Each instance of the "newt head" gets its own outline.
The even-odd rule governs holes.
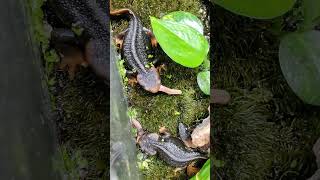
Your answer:
[[[137,80],[140,85],[146,90],[153,93],[157,93],[159,91],[161,84],[161,82],[159,74],[156,69],[157,68],[151,67],[150,69],[146,69],[146,72],[142,73],[139,73],[137,76]]]
[[[146,133],[143,129],[140,123],[140,122],[135,119],[130,119],[130,122],[133,128],[137,129],[137,132],[136,143],[139,143],[140,142],[140,138]]]
[[[137,80],[140,85],[146,90],[153,93],[156,93],[160,91],[164,92],[171,95],[177,94],[181,94],[183,92],[179,91],[181,90],[171,89],[162,85],[161,86],[161,82],[159,74],[156,68],[154,67],[149,68],[151,69],[146,69],[148,70],[144,73],[139,73],[137,76]]]

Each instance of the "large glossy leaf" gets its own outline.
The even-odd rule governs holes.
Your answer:
[[[320,105],[320,32],[316,31],[309,31],[302,33],[293,33],[289,34],[282,39],[280,45],[279,54],[279,58],[282,71],[288,83],[295,93],[303,100],[307,103],[315,105]]]
[[[282,15],[288,11],[292,8],[296,0],[211,0],[212,2],[217,4],[232,12],[237,14],[254,18],[263,19],[268,19],[277,17]]]
[[[209,45],[207,41],[203,35],[193,28],[189,26],[182,23],[177,22],[170,20],[161,20],[154,17],[150,17],[151,19],[151,23],[153,31],[157,40],[166,54],[173,60],[178,63],[184,66],[192,68],[198,67],[203,61],[206,57],[209,50]]]
[[[177,22],[181,24],[184,24],[189,26],[193,28],[199,32],[199,33],[203,34],[203,30],[204,28],[200,19],[196,16],[190,13],[182,11],[174,11],[176,12],[172,12],[166,15],[161,18],[163,20],[169,20]]]
[[[190,179],[191,180],[210,180],[210,159],[208,159],[201,169],[195,176]]]
[[[304,19],[303,28],[305,30],[310,30],[314,28],[319,22],[320,24],[320,1],[318,0],[303,0],[302,3],[304,15]]]
[[[202,72],[199,72],[197,76],[197,82],[200,88],[206,95],[210,95],[210,71],[206,71]]]

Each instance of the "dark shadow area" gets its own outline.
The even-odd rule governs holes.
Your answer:
[[[26,16],[24,4],[17,0],[5,1],[1,2],[0,19],[1,28],[0,35],[0,53],[1,57],[0,76],[0,142],[3,146],[0,150],[0,179],[22,179],[26,180],[45,179],[55,179],[56,177],[52,168],[52,159],[55,147],[54,134],[52,118],[50,111],[50,103],[45,84],[43,84],[44,75],[41,69],[39,55],[34,49],[31,36],[29,30],[28,17]]]

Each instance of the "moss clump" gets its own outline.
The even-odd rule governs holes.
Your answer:
[[[124,64],[124,60],[119,60],[117,61],[117,65],[119,72],[119,73],[121,77],[123,85],[126,87],[128,83],[128,78],[126,76],[126,70]]]
[[[109,131],[107,127],[109,112],[107,112],[107,108],[109,100],[107,93],[105,90],[105,85],[103,81],[98,79],[93,73],[83,69],[82,71],[78,73],[75,80],[70,81],[63,77],[58,77],[58,84],[62,85],[63,87],[57,96],[58,106],[60,110],[61,119],[57,122],[58,124],[61,144],[66,144],[72,151],[79,150],[82,152],[83,156],[88,162],[88,173],[87,178],[107,178],[103,175],[107,170],[107,166],[108,164],[106,154],[109,154],[107,134]]]
[[[138,117],[144,127],[145,128],[152,132],[157,132],[160,126],[166,126],[172,133],[176,135],[176,130],[179,122],[183,122],[189,125],[191,125],[195,120],[203,118],[208,114],[206,112],[209,102],[208,96],[204,95],[197,86],[196,77],[196,70],[187,69],[173,63],[167,65],[167,71],[161,75],[163,84],[170,87],[182,90],[183,94],[179,96],[170,96],[166,94],[152,94],[147,92],[138,85],[130,89],[128,95],[130,106],[134,107],[138,112]],[[174,75],[170,72],[182,72]]]
[[[239,177],[239,179],[262,179],[268,172],[270,165],[271,167],[273,156],[273,145],[277,135],[274,124],[268,121],[272,114],[268,110],[268,103],[271,99],[268,92],[262,89],[256,89],[250,92],[240,91],[238,93],[243,93],[242,96],[238,96],[227,109],[220,107],[214,108],[214,127],[222,128],[214,131],[213,137],[216,145],[215,152],[217,153],[215,156],[225,161],[224,172],[228,177]],[[231,170],[228,166],[239,167]],[[236,144],[229,145],[230,140]],[[263,99],[267,100],[265,102],[261,101]],[[229,131],[226,133],[223,131],[225,130]]]
[[[169,12],[178,11],[186,11],[196,15],[200,17],[199,10],[201,5],[200,1],[192,0],[177,0],[173,2],[172,1],[160,0],[133,0],[135,1],[129,0],[114,0],[113,2],[112,0],[111,10],[113,9],[124,8],[129,8],[133,10],[141,19],[142,22],[145,27],[150,28],[150,23],[149,16],[161,17],[162,16],[169,13]]]
[[[44,0],[27,0],[27,7],[28,13],[29,13],[31,18],[31,22],[32,26],[29,28],[32,28],[32,32],[33,36],[37,42],[41,44],[44,48],[47,48],[49,44],[49,34],[47,33],[46,32],[44,24],[44,14],[41,8],[44,2]]]
[[[161,75],[163,84],[174,88],[181,89],[183,93],[181,96],[171,96],[164,94],[152,94],[145,91],[140,86],[134,87],[129,89],[128,98],[130,105],[136,109],[138,119],[144,128],[151,132],[158,132],[160,126],[165,126],[173,135],[177,136],[177,131],[178,123],[182,122],[188,125],[195,125],[197,119],[201,119],[209,115],[208,114],[207,110],[209,102],[209,98],[201,92],[197,85],[196,78],[196,74],[195,70],[187,69],[173,63],[169,63],[168,66],[167,71]],[[149,169],[145,169],[143,172],[147,179],[153,177],[168,178],[174,175],[173,169],[157,158],[152,158],[152,160],[149,164]],[[171,72],[180,72],[174,74]],[[179,172],[176,176],[180,175]]]
[[[78,150],[74,151],[69,151],[67,146],[60,146],[58,151],[54,160],[54,169],[63,177],[69,180],[80,179],[82,179],[85,174],[88,164],[87,160],[83,158],[81,151]]]
[[[133,87],[129,86],[127,95],[130,106],[134,108],[137,112],[137,118],[141,123],[144,128],[151,132],[158,132],[160,126],[165,126],[173,135],[177,135],[178,122],[183,122],[189,125],[194,125],[197,119],[202,119],[208,115],[207,109],[209,104],[209,97],[203,94],[197,85],[196,76],[198,69],[193,69],[185,68],[173,62],[160,49],[156,49],[154,54],[154,58],[166,63],[166,71],[162,71],[161,76],[162,84],[168,87],[182,90],[183,95],[177,96],[172,96],[160,93],[152,94],[144,90],[138,85]],[[112,1],[112,9],[129,8],[133,10],[141,19],[144,26],[150,29],[150,23],[149,16],[160,17],[170,12],[179,10],[183,11],[187,11],[196,15],[199,17],[201,16],[199,12],[201,5],[199,1],[191,0],[187,0],[167,1],[163,0],[159,1],[153,0],[139,0],[135,1],[125,0]],[[150,161],[148,161],[148,168],[141,169],[146,179],[162,178],[165,179],[175,179],[183,177],[183,173],[174,173],[174,168],[170,167],[157,157],[150,157]],[[112,26],[115,34],[124,30],[127,28],[127,21],[124,20],[119,23],[114,22]]]
[[[43,86],[48,87],[50,92],[49,94],[51,102],[52,108],[56,108],[55,97],[52,91],[54,88],[54,80],[55,78],[53,74],[56,65],[59,60],[59,58],[55,51],[49,48],[50,30],[50,26],[46,22],[44,17],[44,13],[42,9],[43,5],[45,1],[43,0],[26,0],[26,10],[30,18],[29,21],[31,26],[29,26],[32,36],[32,42],[34,43],[34,47],[37,48],[34,52],[40,52],[39,56],[43,57],[42,58],[44,69],[44,82]]]
[[[26,6],[28,14],[29,14],[31,18],[30,20],[31,24],[30,28],[32,33],[32,36],[36,42],[34,43],[38,43],[36,47],[39,47],[42,54],[44,58],[43,59],[45,63],[45,71],[47,76],[49,77],[54,69],[54,65],[59,61],[59,59],[57,55],[53,50],[49,49],[50,29],[51,28],[49,24],[45,21],[44,14],[42,7],[45,1],[43,0],[27,0],[27,6]]]
[[[166,179],[177,179],[180,174],[181,176],[181,172],[179,173],[174,173],[174,172],[173,168],[169,167],[165,162],[158,160],[157,157],[148,157],[148,158],[143,160],[142,157],[143,156],[142,153],[138,152],[137,158],[138,160],[138,165],[139,169],[143,174],[145,179],[147,180],[151,180],[156,178],[160,179],[162,177]],[[159,170],[160,168],[161,170],[161,171]]]

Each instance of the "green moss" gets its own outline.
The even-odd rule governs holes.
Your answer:
[[[178,179],[182,174],[182,172],[181,171],[176,173],[174,172],[174,168],[173,168],[169,166],[164,162],[160,160],[155,157],[151,157],[149,160],[148,165],[148,167],[144,169],[140,169],[146,180],[161,179],[161,178],[168,179]],[[139,164],[139,161],[138,162]]]
[[[46,22],[44,18],[44,14],[42,10],[43,3],[46,2],[43,0],[27,0],[27,11],[31,18],[30,17],[31,24],[30,28],[32,33],[32,36],[36,41],[40,50],[44,56],[44,60],[46,61],[46,70],[49,74],[51,73],[53,69],[52,67],[48,68],[48,66],[52,66],[52,64],[55,64],[59,59],[57,55],[54,51],[49,49],[49,43],[50,35],[49,26]]]
[[[36,40],[38,42],[45,48],[47,48],[49,43],[48,39],[49,37],[47,33],[46,32],[44,24],[44,16],[43,12],[41,8],[44,2],[44,0],[27,0],[27,9],[30,14],[32,26],[29,28],[32,28],[33,36]]]
[[[77,150],[70,151],[67,146],[60,146],[55,158],[53,160],[54,165],[53,166],[56,171],[63,177],[67,178],[68,180],[81,179],[81,171],[83,171],[88,167],[88,163],[86,159],[84,159],[82,154],[81,151]]]
[[[177,0],[173,2],[172,1],[160,0],[134,0],[136,1],[128,0],[113,0],[112,3],[111,9],[128,8],[132,9],[141,19],[144,26],[148,28],[150,28],[150,23],[149,16],[161,17],[162,16],[169,13],[169,12],[178,11],[180,10],[189,12],[196,15],[200,18],[199,10],[201,5],[199,1],[193,0]],[[123,30],[126,28],[121,28],[125,26],[126,25],[121,25],[123,26],[117,26],[117,30],[119,28]]]
[[[223,134],[219,134],[219,139],[216,138],[221,130],[215,130],[215,136],[212,137],[220,143],[216,150],[216,152],[222,153],[224,156],[223,160],[226,162],[225,167],[226,167],[225,172],[229,177],[239,177],[239,179],[263,179],[264,176],[268,171],[267,167],[271,165],[273,153],[273,140],[275,139],[276,135],[274,131],[275,127],[272,123],[268,122],[268,118],[271,118],[271,112],[268,113],[268,107],[265,103],[260,103],[260,99],[266,98],[270,101],[269,93],[261,89],[258,89],[252,92],[247,92],[241,96],[238,96],[233,102],[228,109],[219,108],[215,108],[214,116],[217,120],[214,122],[214,126],[224,129],[228,129],[228,132]],[[236,143],[229,146],[228,142],[231,141]],[[239,167],[235,169],[229,169],[230,166]],[[221,158],[222,154],[217,154],[216,157]]]
[[[181,89],[183,93],[181,96],[171,96],[164,94],[152,94],[145,91],[138,85],[129,89],[128,97],[131,108],[132,106],[137,112],[137,118],[141,123],[144,128],[151,132],[158,132],[160,126],[165,126],[173,135],[177,136],[177,127],[179,122],[183,122],[189,125],[195,125],[197,119],[202,119],[207,116],[207,109],[209,102],[208,96],[202,94],[196,83],[196,77],[195,70],[187,69],[173,63],[169,63],[166,72],[161,75],[163,84],[174,88]],[[164,178],[166,179],[175,177],[176,178],[183,174],[173,172],[174,168],[170,167],[161,160],[155,157],[153,157],[149,163],[148,161],[148,168],[142,171],[146,179],[151,179],[155,177],[160,178]],[[169,75],[172,75],[171,79],[165,77]]]
[[[49,91],[51,91],[51,90],[54,86],[52,79],[54,79],[54,75],[53,75],[57,62],[59,62],[59,58],[55,51],[51,49],[49,49],[49,41],[50,37],[49,26],[46,22],[44,18],[44,14],[42,10],[43,3],[46,2],[43,0],[27,0],[26,7],[27,12],[30,18],[29,20],[30,22],[30,26],[29,26],[32,36],[34,44],[34,47],[38,49],[34,50],[41,53],[42,61],[43,59],[45,78],[44,76],[45,81],[44,85],[49,87]],[[55,99],[56,100],[54,95],[50,92],[49,96],[51,101],[52,108],[56,107]]]
[[[59,131],[62,144],[66,144],[71,150],[81,150],[83,156],[88,162],[89,175],[86,177],[95,179],[100,178],[107,178],[100,175],[107,171],[107,163],[108,165],[106,154],[109,154],[107,134],[109,131],[107,123],[108,123],[108,113],[107,108],[109,101],[107,93],[105,90],[105,85],[103,81],[99,79],[88,69],[82,69],[73,81],[70,81],[64,78],[58,78],[58,83],[63,85],[63,90],[59,92],[57,99],[59,99],[57,106],[63,111],[63,116],[61,120],[57,122],[59,125]]]
[[[124,64],[124,60],[121,60],[117,61],[117,64],[118,70],[120,74],[124,88],[126,89],[126,87],[128,83],[128,78],[126,76],[126,70]]]
[[[207,114],[206,112],[209,102],[208,96],[202,94],[196,83],[196,77],[195,70],[187,69],[173,63],[170,63],[167,68],[167,71],[161,75],[163,84],[172,88],[181,89],[183,94],[179,96],[170,96],[166,94],[152,94],[144,90],[139,86],[134,87],[129,90],[128,97],[130,105],[136,109],[138,113],[138,119],[142,122],[143,127],[153,132],[157,132],[160,126],[165,126],[176,136],[176,130],[179,122],[183,122],[189,125],[191,125],[198,119],[204,118]],[[172,78],[168,79],[165,77],[172,72],[177,72]]]
[[[129,107],[128,110],[128,115],[130,119],[134,119],[137,118],[137,112],[135,108],[131,107]]]

